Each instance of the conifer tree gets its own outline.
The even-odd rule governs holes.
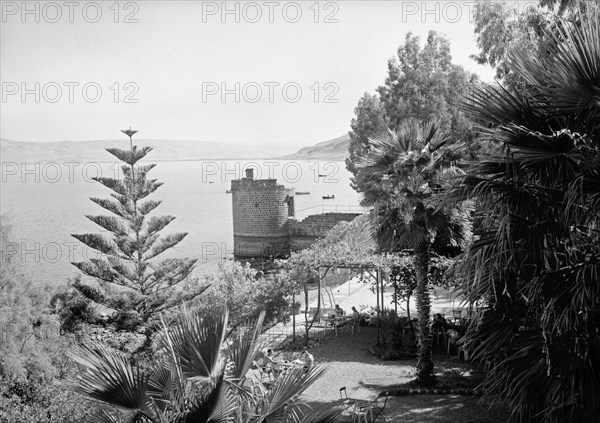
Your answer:
[[[99,284],[76,283],[75,287],[87,298],[115,310],[114,319],[133,329],[149,320],[152,315],[192,299],[205,289],[198,287],[185,291],[177,286],[190,275],[197,260],[190,258],[168,258],[157,260],[158,256],[179,243],[188,233],[174,233],[161,237],[158,233],[176,218],[172,216],[148,216],[152,211],[160,205],[161,201],[145,199],[161,186],[162,182],[146,177],[155,164],[142,165],[138,164],[153,148],[149,147],[139,148],[133,144],[132,137],[137,131],[129,129],[121,131],[130,137],[130,150],[110,148],[106,150],[122,162],[122,178],[97,177],[93,179],[111,190],[112,199],[89,198],[95,203],[112,213],[112,216],[85,216],[109,232],[110,236],[89,233],[71,235],[87,246],[101,253],[100,257],[72,263],[85,274],[96,279]]]

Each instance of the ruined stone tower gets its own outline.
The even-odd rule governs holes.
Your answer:
[[[294,216],[294,198],[295,192],[293,188],[289,189],[277,184],[276,179],[253,179],[253,169],[247,169],[245,178],[231,181],[231,187],[233,214],[234,254],[235,258],[262,257],[275,257],[288,254],[290,250],[288,223],[288,218]]]

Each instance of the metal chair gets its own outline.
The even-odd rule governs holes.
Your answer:
[[[453,310],[453,315],[454,323],[458,325],[462,324],[462,310],[460,309],[455,309],[457,310]]]
[[[253,361],[253,365],[258,371],[260,376],[260,380],[262,383],[265,377],[268,379],[268,382],[273,382],[274,380],[273,368],[264,365],[262,360],[261,358],[260,362]]]
[[[340,396],[340,399],[343,405],[347,407],[352,406],[354,405],[355,401],[351,399],[348,398],[347,395],[346,387],[345,386],[339,389]]]
[[[350,411],[352,418],[352,422],[360,423],[360,422],[364,421],[364,423],[370,423],[374,421],[373,416],[374,407],[372,403],[368,402],[364,402],[360,401],[361,402],[355,402],[354,405]]]
[[[359,334],[360,333],[360,329],[359,322],[360,324],[360,319],[356,319],[348,318],[345,323],[344,328],[345,326],[345,332],[349,331],[350,329],[352,336],[354,333],[355,328]]]
[[[384,392],[376,399],[375,404],[373,407],[374,418],[373,418],[372,422],[375,422],[380,415],[385,423],[387,421],[387,417],[384,410],[387,404],[387,401],[389,396],[389,392]]]
[[[351,331],[353,331],[350,333],[354,334],[354,330],[356,327],[357,333],[360,333],[360,318],[358,319],[352,319]]]
[[[457,343],[460,337],[459,332],[454,329],[450,329],[446,332],[447,334],[447,354],[451,353],[450,352],[450,347],[452,346],[457,347]]]

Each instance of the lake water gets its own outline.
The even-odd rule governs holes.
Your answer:
[[[148,198],[164,201],[151,215],[172,215],[177,218],[161,232],[165,234],[175,232],[188,232],[188,236],[174,248],[164,253],[164,257],[173,256],[198,258],[196,273],[212,272],[217,269],[218,263],[231,258],[233,250],[233,229],[231,195],[226,193],[232,180],[242,176],[247,167],[254,168],[255,179],[274,177],[279,183],[299,191],[308,191],[311,195],[298,195],[295,202],[297,219],[327,211],[355,211],[362,197],[349,186],[350,175],[343,162],[266,160],[234,161],[230,160],[159,162],[149,175],[165,184]],[[69,235],[75,233],[102,233],[102,229],[87,219],[84,215],[111,215],[92,201],[88,197],[109,198],[110,190],[89,178],[96,176],[119,176],[119,165],[115,163],[65,163],[2,163],[2,180],[0,196],[1,212],[13,228],[13,243],[2,246],[4,260],[8,254],[21,264],[28,277],[36,283],[60,284],[80,273],[70,262],[98,256],[94,252]],[[321,196],[335,194],[335,199],[323,200]]]

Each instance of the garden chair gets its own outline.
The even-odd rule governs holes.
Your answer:
[[[445,332],[443,328],[435,327],[432,331],[433,338],[436,340],[436,345],[442,345],[442,342],[441,344],[440,339],[444,340],[445,342],[446,336]]]
[[[453,310],[453,315],[454,323],[457,325],[461,325],[462,323],[462,310],[460,309],[456,309],[458,310]]]
[[[262,359],[258,361],[260,362],[253,361],[253,363],[254,367],[258,370],[260,377],[260,381],[263,382],[265,378],[267,378],[267,382],[273,382],[274,380],[274,371],[272,367],[264,365],[263,359]]]
[[[357,333],[360,333],[360,319],[353,319],[352,321],[351,330],[353,335],[355,328],[357,331]]]
[[[372,421],[375,422],[378,417],[382,417],[384,422],[386,422],[387,417],[385,413],[385,409],[389,395],[389,392],[384,392],[377,398],[373,407],[373,415],[374,417]]]
[[[360,325],[360,319],[347,319],[344,326],[344,331],[346,332],[350,330],[352,335],[354,334],[354,333],[355,328],[359,334],[360,332],[360,328],[359,323]]]
[[[447,332],[447,354],[450,354],[450,349],[451,345],[455,347],[456,349],[458,340],[460,337],[459,332],[454,329],[449,329]]]
[[[360,423],[362,422],[367,423],[371,423],[374,421],[373,416],[374,407],[370,403],[366,402],[355,402],[350,410],[352,418],[352,422]]]
[[[354,406],[355,402],[355,401],[348,398],[347,395],[346,387],[343,387],[339,389],[341,403],[345,406],[348,411]]]

